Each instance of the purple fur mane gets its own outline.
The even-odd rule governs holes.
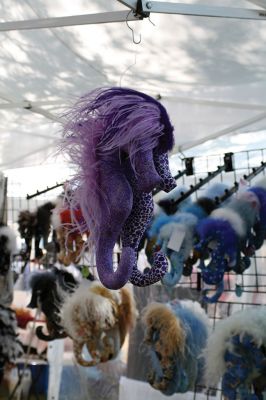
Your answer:
[[[115,88],[100,88],[82,97],[70,112],[65,115],[67,120],[64,131],[65,138],[63,146],[67,150],[71,160],[78,168],[78,172],[72,181],[73,194],[70,200],[72,209],[80,205],[86,226],[79,226],[83,232],[86,227],[90,233],[88,245],[91,249],[95,248],[97,267],[100,279],[104,285],[112,289],[117,289],[121,287],[129,280],[135,264],[136,254],[135,245],[123,246],[121,262],[115,273],[112,267],[112,253],[115,242],[124,229],[133,209],[137,207],[134,192],[142,193],[150,193],[155,186],[166,187],[170,191],[174,186],[170,172],[166,176],[164,171],[156,168],[154,157],[161,157],[173,147],[173,130],[165,108],[154,99],[144,94],[131,89]],[[132,189],[132,182],[127,178],[133,174],[136,183]],[[151,207],[141,200],[143,207]],[[134,221],[136,231],[137,229],[137,217]]]

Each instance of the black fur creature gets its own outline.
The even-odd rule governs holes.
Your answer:
[[[15,312],[9,308],[2,305],[0,305],[0,384],[4,373],[4,369],[7,364],[15,364],[17,358],[22,356],[23,350],[21,343],[17,340],[17,323],[16,319]]]
[[[16,247],[16,240],[14,232],[8,227],[4,224],[0,223],[0,276],[5,276],[8,272],[10,268],[11,264],[11,256],[14,252]]]
[[[38,327],[36,330],[36,334],[39,339],[47,341],[65,337],[67,336],[60,322],[60,309],[63,301],[64,293],[70,293],[74,291],[78,284],[74,277],[71,273],[54,268],[54,269],[47,271],[35,273],[31,278],[30,283],[32,290],[32,295],[31,300],[28,306],[30,308],[37,308],[39,305],[41,310],[45,315],[47,320],[47,328],[50,335],[45,335],[42,331],[42,327]]]
[[[19,230],[21,237],[25,239],[26,247],[26,255],[27,259],[29,259],[31,251],[33,237],[35,237],[35,258],[39,259],[43,257],[43,253],[40,247],[40,242],[43,238],[44,248],[47,244],[50,231],[51,209],[55,208],[55,204],[51,202],[48,202],[37,208],[36,212],[31,212],[27,210],[20,212],[18,220]]]

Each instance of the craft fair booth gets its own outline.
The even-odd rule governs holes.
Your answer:
[[[158,1],[80,1],[70,4],[61,1],[1,0],[0,88],[1,170],[1,220],[3,224],[1,263],[1,370],[3,374],[0,399],[111,399],[162,398],[206,399],[265,398],[266,372],[265,305],[266,301],[265,246],[265,127],[266,123],[265,36],[266,4],[264,0],[236,0],[233,5],[227,0],[214,4],[210,1],[187,1],[183,3]],[[124,91],[128,87],[151,97],[146,101],[162,113],[161,124],[166,128],[165,109],[173,126],[174,144],[168,154],[171,173],[177,186],[175,190],[165,183],[168,195],[156,185],[151,188],[155,209],[152,223],[147,224],[134,252],[140,275],[135,271],[123,292],[121,284],[101,286],[98,279],[104,283],[99,265],[107,239],[103,240],[96,259],[86,245],[94,236],[93,228],[82,214],[86,208],[77,209],[77,201],[67,216],[62,214],[62,191],[71,199],[76,184],[68,183],[78,171],[75,158],[66,159],[66,148],[62,149],[63,128],[71,120],[67,112],[80,97],[94,89],[117,88],[110,96],[121,94],[121,100],[134,94]],[[114,271],[119,271],[124,259],[123,251],[135,243],[130,219],[119,233],[111,256]],[[151,115],[139,110],[142,120],[135,119],[135,127]],[[80,112],[77,122],[86,123],[90,118]],[[133,205],[137,206],[135,183],[127,177],[133,186]],[[154,259],[154,252],[162,252],[164,261]],[[146,174],[145,163],[140,168],[143,184]],[[123,195],[119,208],[127,203],[129,195]]]

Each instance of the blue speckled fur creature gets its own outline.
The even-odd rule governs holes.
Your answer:
[[[145,337],[144,342],[148,348],[151,359],[152,368],[148,378],[148,380],[152,387],[169,396],[175,393],[184,393],[190,390],[193,390],[195,385],[201,382],[203,376],[204,366],[204,360],[202,356],[202,351],[206,344],[208,333],[208,319],[205,313],[198,303],[187,300],[185,301],[175,300],[166,304],[152,303],[144,310],[142,318],[145,328]]]

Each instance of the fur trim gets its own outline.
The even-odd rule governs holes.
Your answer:
[[[143,310],[142,317],[142,321],[145,325],[147,329],[145,339],[146,344],[151,342],[152,332],[156,330],[160,331],[161,340],[160,342],[161,352],[167,355],[184,353],[185,345],[185,335],[181,324],[179,319],[177,319],[175,315],[172,311],[167,305],[159,303],[152,303]]]
[[[171,395],[174,393],[183,393],[194,389],[195,385],[201,383],[203,372],[204,360],[201,353],[206,344],[208,333],[208,320],[203,310],[200,310],[200,306],[191,301],[180,301],[177,298],[169,303],[163,304],[153,303],[144,309],[143,315],[142,319],[146,327],[146,334],[145,341],[149,348],[149,352],[151,357],[151,366],[148,378],[149,383],[156,389],[167,395]]]
[[[233,229],[234,229],[238,236],[242,237],[245,236],[246,231],[244,222],[240,216],[234,211],[226,207],[227,208],[220,208],[216,210],[213,211],[210,216],[211,218],[224,220],[229,222]]]
[[[128,288],[124,286],[121,290],[121,304],[119,305],[118,320],[120,335],[121,347],[123,344],[126,336],[128,332],[134,328],[136,323],[137,313],[136,305],[132,291]]]
[[[117,316],[117,311],[115,308],[115,299],[111,294],[117,292],[112,292],[99,284],[95,283],[82,282],[78,289],[72,295],[67,297],[62,307],[61,314],[62,323],[66,331],[72,339],[82,340],[80,329],[83,325],[83,335],[90,334],[90,330],[99,331],[109,329],[115,325],[117,321],[116,314]],[[116,293],[116,299],[118,296]]]
[[[66,331],[74,342],[74,352],[77,362],[81,365],[86,366],[90,366],[107,361],[112,358],[116,357],[122,345],[129,330],[134,326],[136,318],[136,308],[133,296],[131,292],[128,288],[123,288],[119,291],[112,291],[104,287],[98,282],[89,283],[85,281],[81,285],[71,297],[66,298],[61,314],[62,320]],[[92,358],[91,362],[82,358],[82,349],[84,344],[86,344]]]
[[[180,304],[183,305],[181,306],[188,309],[198,317],[207,328],[209,332],[210,329],[210,321],[205,311],[197,301],[187,300],[180,300]]]
[[[184,212],[189,213],[195,215],[198,219],[202,219],[206,217],[207,215],[207,214],[203,208],[199,205],[196,203],[192,203],[192,204],[185,207],[183,209]]]
[[[257,213],[259,212],[260,208],[260,203],[258,198],[256,195],[256,194],[249,190],[247,190],[243,192],[238,192],[235,197],[236,199],[245,201],[250,204],[251,207],[257,211]]]
[[[2,368],[6,363],[15,364],[17,358],[23,356],[23,349],[21,344],[17,338],[17,322],[15,312],[10,308],[4,306],[0,304],[0,364]]]
[[[224,359],[224,355],[225,351],[230,345],[229,339],[235,335],[241,335],[248,334],[252,336],[257,346],[266,345],[266,307],[264,306],[249,308],[235,313],[218,323],[214,332],[209,338],[205,354],[207,362],[206,375],[206,379],[208,386],[214,387],[219,381],[226,370],[226,365]]]

